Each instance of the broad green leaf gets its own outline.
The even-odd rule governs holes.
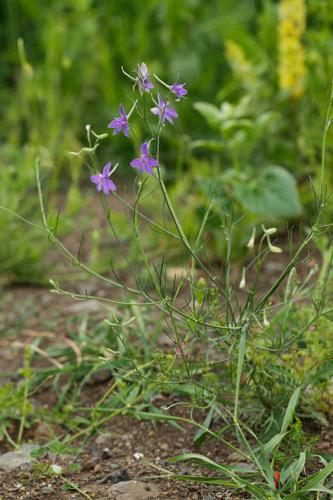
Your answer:
[[[242,204],[244,208],[254,213],[270,217],[295,217],[301,215],[302,211],[302,207],[300,203],[296,182],[292,174],[282,167],[276,166],[266,167],[259,175],[247,182],[241,180],[234,183],[234,197]]]
[[[225,148],[225,144],[224,144],[221,139],[220,141],[216,140],[210,140],[200,139],[202,140],[198,140],[192,141],[189,145],[190,149],[194,150],[195,149],[199,149],[201,148],[206,149],[212,151],[220,151],[224,149]]]
[[[221,123],[222,119],[221,112],[215,105],[209,103],[203,102],[197,102],[194,104],[194,108],[204,117],[208,124],[214,128],[218,128]]]

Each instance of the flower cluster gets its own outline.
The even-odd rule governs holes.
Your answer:
[[[306,73],[305,60],[305,50],[302,41],[302,37],[305,30],[306,18],[306,13],[305,0],[280,0],[279,9],[278,41],[279,45],[279,64],[278,69],[279,85],[280,89],[289,92],[293,98],[300,98],[304,92],[304,82]]]
[[[157,100],[151,95],[152,101],[155,106],[151,107],[150,111],[153,115],[158,116],[158,125],[156,137],[160,132],[161,126],[165,124],[165,120],[173,125],[174,119],[178,118],[178,113],[170,104],[168,97],[164,100],[158,92]],[[130,166],[134,168],[138,168],[140,173],[146,173],[153,176],[153,168],[158,167],[158,159],[148,153],[150,144],[155,137],[152,137],[149,141],[145,141],[141,146],[141,155],[130,162]],[[151,92],[154,86],[150,78],[150,74],[145,63],[139,64],[134,77],[123,71],[125,75],[134,81],[133,90],[138,89],[140,96]],[[95,184],[98,192],[103,192],[106,196],[117,189],[110,177],[116,167],[111,171],[111,162],[107,162],[102,171],[90,177],[91,182]],[[126,113],[124,106],[120,103],[119,116],[114,118],[107,127],[113,130],[113,135],[123,133],[125,137],[129,137],[130,127],[129,120],[134,110],[137,110],[137,102],[136,100],[130,111]],[[156,80],[168,89],[168,96],[173,95],[175,100],[178,101],[187,95],[186,84],[176,82],[171,85],[168,84],[155,75],[154,76]]]

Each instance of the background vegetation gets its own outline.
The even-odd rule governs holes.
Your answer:
[[[333,72],[332,8],[329,0],[292,1],[284,22],[279,14],[279,2],[246,0],[199,1],[145,0],[116,2],[85,0],[52,0],[48,3],[31,0],[3,0],[0,5],[2,60],[0,75],[1,122],[0,127],[2,181],[0,188],[1,204],[34,219],[36,212],[35,183],[33,170],[36,154],[40,157],[44,175],[50,179],[50,194],[62,192],[63,204],[72,213],[81,206],[78,184],[83,178],[80,160],[70,158],[67,151],[78,150],[84,138],[84,124],[91,123],[96,131],[105,132],[107,124],[118,111],[118,103],[129,96],[125,78],[118,69],[122,66],[129,71],[142,60],[165,81],[172,82],[181,74],[180,80],[188,82],[190,101],[181,104],[181,118],[174,129],[168,131],[162,145],[169,182],[177,179],[174,189],[176,197],[191,185],[188,199],[198,207],[211,188],[212,177],[218,200],[232,198],[248,212],[245,227],[256,218],[294,219],[311,213],[312,196],[308,181],[311,175],[315,183],[319,165],[324,116]],[[0,219],[1,237],[8,245],[0,245],[1,272],[20,280],[37,279],[35,272],[26,274],[26,268],[37,270],[44,246],[30,244],[39,235],[33,230],[21,232],[11,216],[2,212]],[[132,154],[126,141],[109,141],[102,155],[120,158],[120,173],[126,176],[128,161]],[[285,168],[296,178],[301,198],[296,194],[291,178],[274,166]],[[211,225],[214,253],[223,250],[214,230],[214,220]],[[275,200],[283,192],[288,193],[282,204]]]

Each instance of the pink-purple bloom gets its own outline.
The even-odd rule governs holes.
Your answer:
[[[149,144],[146,142],[142,144],[141,149],[141,153],[142,153],[140,157],[133,160],[130,165],[135,168],[139,168],[141,173],[146,172],[152,176],[153,172],[152,168],[158,166],[158,161],[153,157],[149,155]]]
[[[174,84],[170,86],[170,90],[177,96],[178,100],[182,98],[187,94],[187,90],[183,87],[187,84],[185,83],[174,83]]]
[[[158,102],[157,106],[154,107],[149,110],[155,115],[159,115],[160,121],[163,123],[165,119],[172,124],[173,124],[173,119],[178,117],[178,113],[173,108],[169,107],[169,105],[168,101],[164,101],[161,97],[159,93],[158,96]]]
[[[122,104],[120,104],[120,116],[114,119],[109,123],[108,128],[110,128],[114,129],[113,134],[114,135],[123,132],[126,137],[128,137],[129,131],[128,117],[126,113]]]
[[[137,82],[139,87],[140,93],[143,93],[144,91],[149,92],[154,86],[152,82],[150,81],[150,77],[148,69],[145,63],[142,63],[142,64],[138,66],[137,78]]]
[[[99,173],[90,177],[91,182],[95,184],[96,184],[96,189],[99,193],[102,189],[105,195],[109,195],[111,191],[116,191],[116,187],[112,180],[109,179],[111,164],[111,162],[108,162],[104,167],[102,173]]]

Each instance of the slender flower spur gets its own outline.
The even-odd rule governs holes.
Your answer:
[[[186,83],[181,83],[175,82],[174,84],[170,85],[169,85],[158,77],[158,76],[154,74],[154,77],[163,85],[176,95],[176,101],[178,101],[185,96],[188,92],[184,87],[185,87]]]
[[[111,191],[116,191],[116,187],[112,180],[109,179],[111,164],[111,162],[108,162],[104,167],[102,173],[99,173],[90,177],[91,182],[95,184],[96,184],[96,189],[99,193],[102,189],[105,195],[109,195]]]
[[[172,124],[173,124],[173,119],[178,117],[178,113],[173,108],[169,107],[169,105],[168,101],[164,101],[161,97],[159,93],[158,96],[158,101],[157,106],[154,107],[149,110],[155,115],[158,115],[160,119],[161,124],[162,123],[166,120]]]
[[[148,148],[149,150],[149,144],[146,142],[142,144],[141,149],[141,153],[142,153],[140,157],[133,160],[130,165],[134,168],[139,168],[141,173],[146,172],[151,175],[153,174],[152,168],[158,166],[158,162],[156,159],[149,155]]]
[[[114,119],[108,124],[108,128],[110,128],[114,129],[113,134],[114,135],[123,132],[126,137],[128,137],[129,131],[128,117],[122,104],[120,104],[120,116]]]
[[[145,63],[142,63],[142,64],[138,66],[138,69],[136,83],[138,84],[139,90],[141,94],[145,91],[148,92],[154,87],[153,83],[150,81],[150,77],[148,69]]]

